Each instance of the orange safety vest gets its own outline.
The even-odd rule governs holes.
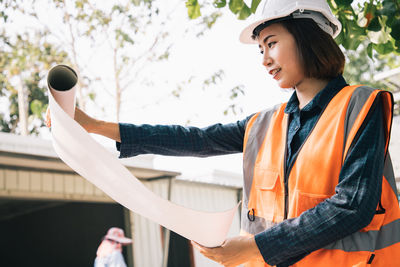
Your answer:
[[[339,175],[345,158],[353,143],[358,137],[369,114],[379,96],[383,103],[387,153],[393,113],[393,98],[389,92],[369,88],[365,86],[347,86],[337,93],[326,107],[312,131],[301,148],[290,171],[286,188],[284,182],[286,143],[288,116],[284,111],[286,103],[253,116],[247,123],[244,142],[244,189],[243,193],[241,234],[246,235],[254,235],[289,218],[299,217],[304,211],[312,208],[335,194],[335,188],[339,181]],[[400,266],[400,211],[395,180],[389,154],[386,153],[380,202],[377,208],[377,212],[368,226],[350,235],[308,255],[292,266],[339,266],[343,267],[352,266]],[[264,262],[250,261],[244,265],[250,267],[270,266]],[[317,172],[319,179],[314,179]]]

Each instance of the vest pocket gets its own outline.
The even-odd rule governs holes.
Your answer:
[[[253,182],[254,184],[250,193],[249,205],[248,208],[255,210],[254,214],[259,217],[272,221],[274,217],[276,210],[277,203],[276,203],[278,187],[279,183],[279,173],[276,171],[265,169],[255,166],[254,174],[254,178]]]
[[[314,194],[302,192],[298,190],[296,192],[296,207],[295,212],[296,210],[295,217],[296,217],[300,216],[303,212],[310,209],[315,207],[317,205],[326,199],[330,197],[329,195],[319,194]]]

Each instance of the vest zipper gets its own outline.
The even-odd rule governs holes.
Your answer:
[[[287,142],[289,126],[290,121],[288,116],[287,123],[287,125],[285,142],[284,161],[283,171],[284,173],[284,220],[286,220],[288,216],[288,203],[289,193],[287,171]]]

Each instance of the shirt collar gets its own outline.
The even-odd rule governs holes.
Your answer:
[[[347,85],[345,80],[341,74],[329,81],[329,83],[321,91],[317,93],[317,94],[301,111],[309,111],[313,109],[313,108],[317,106],[323,109],[330,101],[341,89]],[[296,92],[295,90],[287,103],[284,113],[293,113],[299,110],[299,103]]]

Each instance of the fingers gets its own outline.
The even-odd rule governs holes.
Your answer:
[[[48,128],[51,128],[51,121],[50,108],[48,107],[46,111],[45,119],[45,123]]]
[[[221,263],[220,258],[220,256],[217,250],[218,250],[218,247],[214,248],[211,248],[205,247],[199,244],[194,241],[191,241],[191,243],[201,254],[210,259],[219,263]]]
[[[194,241],[191,241],[192,246],[193,246],[197,249],[198,249],[201,254],[202,252],[202,254],[206,252],[208,250],[206,250],[207,248],[201,245]]]

